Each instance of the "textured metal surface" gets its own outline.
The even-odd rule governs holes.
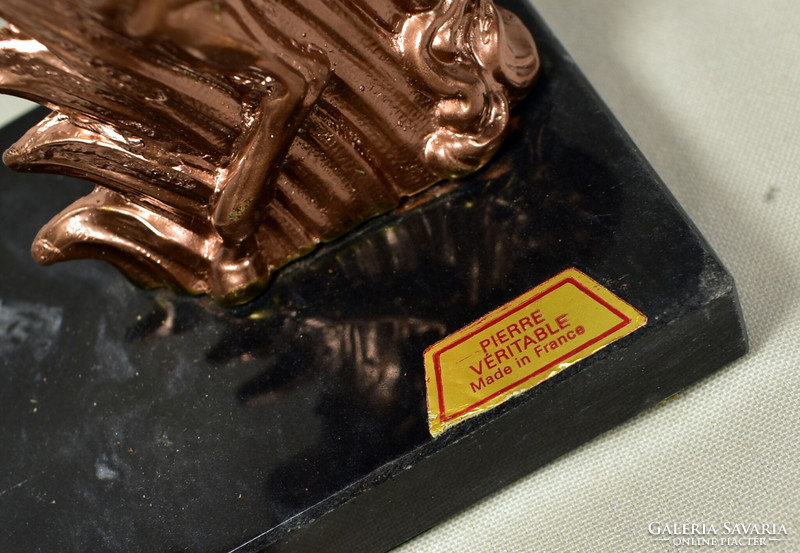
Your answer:
[[[126,0],[7,0],[0,7],[0,14],[12,23],[0,33],[0,89],[56,109],[6,153],[5,162],[15,169],[56,172],[88,179],[99,187],[63,211],[38,233],[32,255],[42,264],[84,257],[98,257],[113,262],[145,286],[165,285],[234,302],[250,299],[263,288],[274,269],[303,254],[438,181],[476,170],[495,152],[507,129],[510,106],[529,88],[538,71],[538,56],[529,32],[514,15],[488,0],[280,0]]]

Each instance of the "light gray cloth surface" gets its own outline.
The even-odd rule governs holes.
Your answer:
[[[751,339],[751,354],[714,376],[491,497],[462,514],[397,549],[396,553],[578,552],[759,551],[778,553],[800,552],[800,260],[800,7],[794,0],[532,0],[536,6],[736,278]],[[649,523],[713,523],[721,534],[725,523],[784,524],[789,535],[760,547],[677,546],[656,540],[648,531]],[[0,124],[22,110],[20,102],[1,98]]]

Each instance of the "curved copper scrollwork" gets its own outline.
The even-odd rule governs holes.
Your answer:
[[[84,257],[99,257],[113,262],[144,286],[169,286],[231,302],[246,301],[262,290],[273,270],[377,214],[390,210],[402,199],[441,180],[473,171],[489,160],[505,134],[511,106],[531,85],[540,67],[532,37],[515,16],[487,0],[3,0],[0,15],[11,23],[0,33],[0,90],[39,102],[55,110],[4,154],[6,163],[14,169],[54,172],[88,179],[97,185],[93,192],[69,206],[40,231],[33,246],[34,257],[43,264]]]

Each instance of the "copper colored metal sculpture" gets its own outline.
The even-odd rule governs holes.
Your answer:
[[[54,172],[85,178],[97,184],[93,192],[69,206],[41,230],[33,245],[33,256],[42,264],[93,256],[111,261],[144,286],[169,286],[235,303],[251,298],[263,288],[273,270],[371,217],[395,207],[401,199],[445,179],[478,169],[496,150],[507,127],[510,106],[526,92],[539,68],[533,39],[514,15],[486,0],[2,0],[0,15],[11,23],[0,34],[0,90],[45,104],[54,111],[5,153],[5,162],[14,169]]]

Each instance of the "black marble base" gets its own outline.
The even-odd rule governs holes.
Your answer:
[[[745,336],[731,278],[576,69],[535,16],[527,14],[545,61],[542,81],[517,112],[516,129],[501,154],[477,176],[413,209],[384,216],[280,272],[270,290],[250,305],[228,310],[203,299],[139,290],[103,262],[83,261],[43,269],[33,263],[27,250],[38,228],[89,186],[64,178],[2,172],[0,190],[0,436],[0,551],[51,552],[203,553],[280,551],[375,552],[388,549],[701,378],[744,353]],[[427,431],[422,351],[429,345],[572,265],[590,275],[650,317],[647,326],[494,410],[458,425],[434,441]],[[0,136],[5,148],[36,120],[38,113],[7,127]]]

